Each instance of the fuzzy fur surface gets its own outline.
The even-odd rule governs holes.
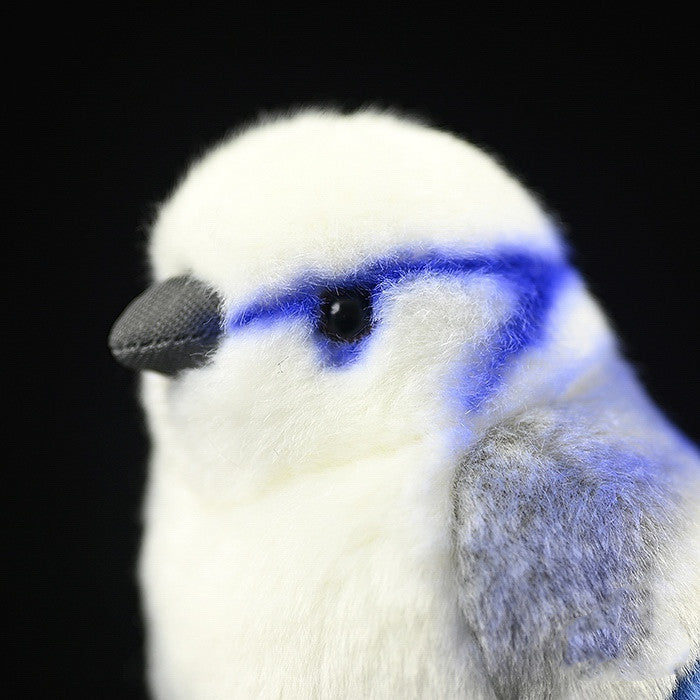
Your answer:
[[[145,372],[142,391],[153,444],[139,572],[147,624],[150,683],[157,698],[532,698],[670,698],[676,679],[700,654],[700,463],[696,452],[649,401],[621,357],[604,316],[576,273],[568,270],[544,299],[541,278],[509,277],[488,270],[412,269],[414,260],[478,256],[502,260],[505,251],[523,253],[557,269],[567,266],[556,228],[534,199],[490,157],[456,137],[386,114],[363,112],[347,116],[311,111],[256,126],[224,142],[193,166],[159,214],[149,248],[156,281],[188,273],[212,286],[224,301],[227,330],[207,365],[170,378]],[[370,269],[381,271],[373,294],[374,330],[349,362],[328,362],[320,351],[312,304],[249,323],[235,322],[246,308],[277,308],[311,280],[332,286]],[[381,260],[391,260],[395,273],[382,275]]]

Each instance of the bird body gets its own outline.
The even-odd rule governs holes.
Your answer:
[[[700,654],[700,461],[694,448],[652,404],[622,357],[604,315],[569,262],[555,225],[533,198],[489,156],[454,136],[387,114],[365,112],[349,115],[309,111],[256,126],[223,142],[194,166],[159,213],[150,245],[156,291],[112,335],[116,355],[144,372],[143,397],[153,443],[139,572],[148,627],[149,673],[154,694],[162,698],[304,697],[668,698]],[[180,295],[177,331],[144,340],[153,313],[166,328],[174,295]],[[213,307],[219,315],[216,337],[200,320]]]

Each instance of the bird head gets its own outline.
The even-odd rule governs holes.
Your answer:
[[[533,400],[539,392],[565,392],[575,370],[608,333],[603,319],[570,266],[555,226],[533,197],[491,157],[458,137],[390,114],[365,111],[349,115],[311,111],[259,124],[227,139],[195,163],[160,211],[149,242],[154,284],[122,314],[109,339],[116,358],[129,367],[145,371],[145,389],[155,432],[169,445],[195,484],[213,495],[230,495],[288,479],[301,472],[346,466],[360,459],[382,457],[415,443],[460,445],[483,426]]]

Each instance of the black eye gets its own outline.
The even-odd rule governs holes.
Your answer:
[[[321,313],[319,323],[319,329],[321,333],[332,340],[349,343],[357,340],[368,334],[371,330],[372,316],[371,294],[369,290],[360,288],[339,289],[327,290],[320,295],[321,305]]]

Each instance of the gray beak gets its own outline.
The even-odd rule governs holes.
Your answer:
[[[168,375],[174,375],[184,369],[200,367],[207,362],[209,352],[215,348],[222,333],[221,299],[217,293],[200,281],[190,276],[178,276],[153,285],[133,301],[121,314],[112,328],[109,338],[109,348],[119,363],[131,369],[156,371]]]

